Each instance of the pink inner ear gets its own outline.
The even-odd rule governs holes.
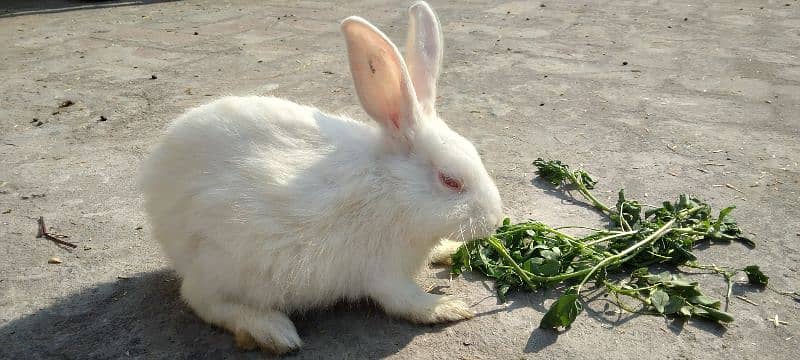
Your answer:
[[[410,127],[413,120],[413,107],[416,103],[403,62],[394,46],[376,29],[361,19],[353,19],[343,22],[343,30],[347,43],[351,70],[356,90],[363,107],[368,114],[387,129],[396,135],[400,131],[405,131]]]
[[[400,126],[399,113],[395,112],[392,112],[389,117],[396,130],[400,130]]]

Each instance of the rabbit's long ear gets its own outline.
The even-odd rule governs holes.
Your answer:
[[[396,47],[381,31],[362,18],[354,16],[344,20],[341,25],[347,44],[350,67],[357,93],[363,107],[370,116],[385,128],[394,141],[399,142],[405,150],[411,148],[410,136],[415,127],[419,111],[413,88],[405,64]]]
[[[409,7],[409,25],[405,53],[405,58],[416,95],[422,111],[424,115],[433,115],[435,111],[436,91],[436,84],[439,74],[443,53],[443,43],[441,29],[437,17],[429,5],[422,0]]]

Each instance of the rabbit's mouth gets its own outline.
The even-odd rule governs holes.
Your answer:
[[[458,228],[447,237],[451,239],[466,242],[478,239],[486,238],[493,234],[496,228],[492,222],[488,222],[485,218],[471,218],[464,223],[460,224]]]

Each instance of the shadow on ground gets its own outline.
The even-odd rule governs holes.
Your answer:
[[[0,18],[35,14],[54,13],[77,10],[90,9],[125,6],[141,5],[165,2],[178,1],[180,0],[41,0],[37,1],[23,0],[4,0],[0,5]]]
[[[179,298],[179,280],[173,272],[159,271],[97,285],[82,292],[60,300],[54,305],[13,321],[0,329],[0,358],[9,359],[34,358],[104,358],[219,359],[233,356],[237,358],[265,358],[265,353],[240,351],[234,347],[231,334],[201,321]],[[379,309],[368,304],[341,304],[325,310],[310,313],[294,320],[305,347],[290,358],[381,358],[395,353],[405,347],[416,335],[442,330],[437,326],[421,326],[389,318]]]

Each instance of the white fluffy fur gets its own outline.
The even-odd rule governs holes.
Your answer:
[[[434,113],[420,110],[412,88],[399,106],[408,117],[402,140],[389,123],[372,114],[381,127],[342,117],[329,116],[314,108],[271,97],[227,97],[191,110],[172,123],[143,166],[141,184],[152,231],[182,279],[181,295],[202,319],[233,331],[241,346],[259,345],[280,354],[303,345],[287,313],[331,304],[341,299],[371,298],[391,314],[424,324],[469,318],[473,314],[462,301],[423,292],[412,280],[427,259],[444,260],[459,243],[447,240],[431,251],[444,236],[464,240],[487,235],[502,218],[499,195],[471,143],[448,128]],[[386,37],[360,18],[348,18],[342,25],[348,41],[356,41],[346,27],[351,26],[379,43]],[[417,25],[438,37],[438,22],[426,3],[416,3],[410,13],[426,12],[416,20],[434,22]],[[439,182],[439,171],[462,180],[465,190],[456,193]],[[438,58],[421,61],[410,67],[438,75]],[[351,63],[358,56],[375,56],[371,45],[351,48]],[[397,69],[403,81],[412,81],[401,58]],[[441,38],[425,39],[427,45],[441,46]],[[356,79],[357,90],[373,86]],[[435,94],[435,87],[425,93]]]

